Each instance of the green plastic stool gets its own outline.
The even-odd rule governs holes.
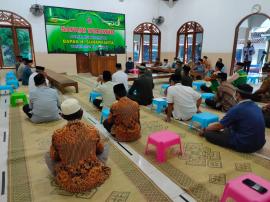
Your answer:
[[[13,92],[15,93],[11,94],[10,103],[12,107],[15,107],[17,103],[17,99],[18,100],[22,99],[24,104],[28,104],[28,100],[26,94],[23,92]]]

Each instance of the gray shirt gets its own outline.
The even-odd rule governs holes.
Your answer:
[[[59,110],[60,102],[59,97],[57,91],[46,86],[40,86],[30,92],[29,99],[30,99],[30,103],[29,105],[32,110],[32,114],[31,121],[35,123],[47,122],[56,120],[60,119]]]

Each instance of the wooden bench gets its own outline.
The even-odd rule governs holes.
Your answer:
[[[64,94],[65,91],[64,90],[65,87],[74,86],[76,90],[76,93],[78,93],[78,83],[73,80],[70,79],[61,74],[55,72],[51,70],[46,70],[47,76],[47,78],[52,86],[54,86],[58,89]]]
[[[167,73],[174,73],[175,71],[175,69],[169,68],[155,67],[149,67],[150,70],[158,72]]]
[[[158,73],[153,73],[152,75],[153,79],[169,78],[171,77],[172,73],[160,73],[156,74]],[[138,78],[138,75],[134,74],[128,74],[128,81],[133,81]]]

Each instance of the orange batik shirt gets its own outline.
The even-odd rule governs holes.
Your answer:
[[[113,123],[112,129],[111,130],[111,134],[119,141],[127,142],[132,141],[134,141],[140,138],[140,132],[141,128],[140,123],[139,107],[138,103],[137,103],[126,97],[121,97],[119,101],[113,104],[110,111],[111,112],[108,119],[108,123]]]
[[[103,151],[103,145],[100,141],[100,137],[97,130],[94,127],[82,122],[78,120],[76,121],[71,121],[65,126],[61,129],[56,130],[53,135],[52,139],[52,143],[50,151],[50,155],[52,160],[56,161],[55,171],[56,173],[56,183],[60,185],[64,189],[70,192],[83,192],[88,191],[100,185],[109,177],[111,172],[110,168],[106,166],[95,156]]]

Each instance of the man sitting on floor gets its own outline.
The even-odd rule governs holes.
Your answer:
[[[187,86],[192,87],[192,83],[193,81],[191,77],[190,76],[190,72],[191,68],[187,65],[184,65],[183,70],[183,72],[181,78],[181,82],[183,86]]]
[[[139,76],[134,82],[130,89],[129,88],[128,96],[130,99],[136,101],[138,104],[143,105],[149,105],[152,103],[153,95],[153,91],[154,86],[152,74],[147,70],[145,66],[140,66],[139,69]]]
[[[185,121],[191,119],[193,115],[199,112],[199,107],[201,103],[202,99],[201,100],[201,95],[192,88],[187,86],[183,86],[180,82],[181,78],[175,75],[174,74],[171,78],[171,82],[175,83],[174,84],[174,85],[169,87],[168,89],[167,98],[168,104],[166,121],[170,122],[171,120],[172,114],[175,119],[176,119]]]
[[[180,60],[176,57],[175,57],[173,62],[171,66],[174,70],[176,67],[177,60],[178,61]]]
[[[165,69],[170,67],[168,60],[169,59],[164,59],[163,62],[162,66],[159,67],[164,68],[165,68]]]
[[[264,80],[259,89],[254,93],[253,98],[254,96],[254,101],[261,102],[269,102],[270,100],[270,65],[268,65],[266,64],[262,69],[263,74],[267,76]]]
[[[219,73],[221,73],[221,71],[224,66],[224,64],[222,63],[216,63],[215,71],[212,73],[211,77],[209,77],[205,78],[206,81],[210,81],[211,82],[211,86],[209,87],[205,86],[207,85],[203,85],[202,84],[201,89],[203,92],[211,93],[216,92],[219,85],[219,84],[216,78]]]
[[[23,69],[24,71],[25,64],[25,60],[28,60],[26,58],[22,58],[20,64],[16,73],[18,81],[22,81]]]
[[[28,84],[30,75],[32,74],[31,67],[33,61],[28,59],[25,59],[24,65],[25,64],[22,74],[22,85],[26,85],[27,86]]]
[[[48,87],[46,84],[45,76],[44,75],[39,73],[34,77],[34,81],[37,88],[29,93],[29,97],[30,103],[23,106],[23,110],[33,123],[40,123],[53,121],[58,120],[60,119],[59,112],[60,101],[59,98],[58,94],[56,90]]]
[[[107,120],[105,120],[103,124],[106,129],[115,137],[117,141],[127,142],[134,141],[140,138],[140,132],[141,128],[140,124],[140,120],[139,105],[135,102],[129,99],[126,95],[127,94],[125,88],[123,84],[116,84],[113,89],[115,96],[118,101],[119,102],[114,103],[112,106],[110,110],[110,114]]]
[[[264,115],[265,124],[267,128],[270,128],[270,103],[262,107],[263,117]]]
[[[116,66],[117,71],[112,75],[112,82],[117,83],[123,83],[127,91],[128,91],[128,75],[122,71],[122,68],[121,63],[117,63]]]
[[[17,75],[18,71],[18,70],[21,64],[23,64],[23,60],[22,56],[18,55],[17,54],[16,59],[15,68],[17,77],[18,79],[18,73]]]
[[[184,63],[179,60],[177,60],[175,66],[175,70],[174,74],[178,76],[182,77],[183,64]]]
[[[191,75],[194,79],[195,80],[200,80],[204,78],[205,72],[205,67],[203,63],[203,61],[204,60],[200,59],[198,61],[191,70]],[[190,64],[189,66],[191,66]]]
[[[235,71],[233,75],[227,79],[227,82],[231,83],[236,87],[238,87],[238,85],[245,84],[247,83],[247,73],[243,70],[244,66],[244,63],[239,62],[237,63],[236,64],[234,68],[234,72]]]
[[[234,150],[247,153],[255,152],[263,147],[266,141],[265,138],[265,126],[263,114],[261,109],[251,100],[253,88],[249,84],[244,84],[238,86],[236,93],[236,98],[239,103],[230,109],[224,117],[219,123],[213,124],[201,131],[200,135],[204,136],[210,142],[214,144],[233,149]]]
[[[102,109],[102,107],[105,107],[110,108],[113,103],[114,101],[115,103],[115,97],[113,92],[113,88],[114,84],[111,80],[112,80],[111,73],[108,71],[103,71],[103,76],[99,76],[97,79],[98,84],[97,85],[94,89],[93,91],[94,91],[98,92],[102,94],[102,100],[98,99],[94,99],[93,103],[98,109]]]
[[[54,176],[57,184],[64,190],[75,193],[85,192],[97,187],[104,183],[106,179],[108,179],[111,173],[111,169],[105,165],[102,161],[106,161],[108,153],[108,147],[103,145],[100,139],[100,136],[96,128],[81,121],[83,111],[76,99],[67,99],[61,104],[62,117],[69,122],[62,128],[55,131],[52,137],[52,144],[50,150],[50,157],[46,155],[45,159],[48,167]]]
[[[227,78],[227,74],[225,73],[218,73],[217,78],[217,79],[220,84],[220,85],[217,90],[216,97],[213,99],[206,99],[205,101],[206,105],[207,105],[215,109],[220,110],[227,112],[230,108],[237,104],[237,102],[234,97],[235,93],[235,87],[231,84],[227,82],[226,83]]]
[[[35,66],[36,72],[34,72],[30,75],[29,79],[29,83],[28,86],[29,92],[30,92],[36,89],[37,87],[35,86],[34,77],[38,74],[40,73],[44,75],[46,79],[46,83],[48,87],[49,86],[49,82],[44,71],[45,71],[45,67],[40,66],[36,66],[36,68]]]

